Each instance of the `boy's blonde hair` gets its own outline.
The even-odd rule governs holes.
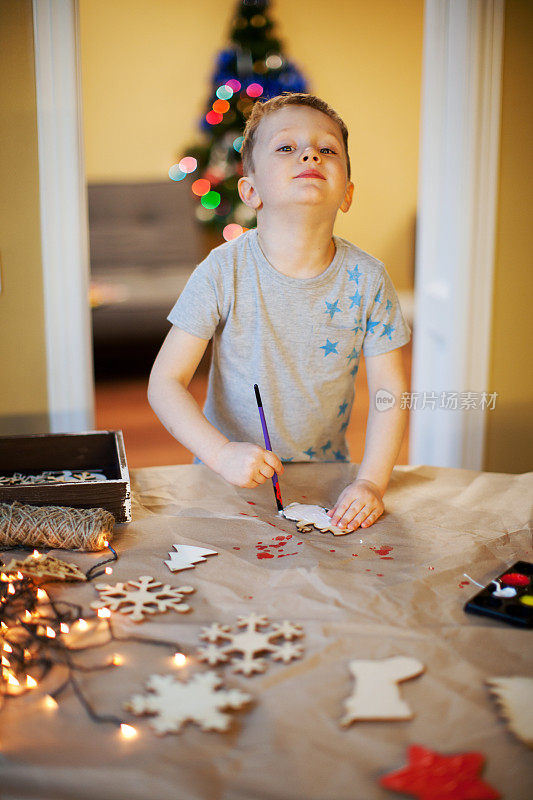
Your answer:
[[[282,94],[265,101],[258,101],[254,104],[250,115],[246,123],[244,131],[244,138],[241,150],[244,176],[254,172],[253,159],[253,149],[256,139],[256,133],[261,120],[266,116],[289,105],[297,105],[308,106],[324,113],[337,123],[342,133],[347,164],[348,180],[351,176],[351,168],[348,150],[348,130],[343,120],[326,102],[316,96],[305,93],[299,93],[283,92]]]

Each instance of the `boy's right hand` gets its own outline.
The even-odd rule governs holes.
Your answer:
[[[275,472],[282,474],[284,470],[282,462],[274,453],[259,446],[248,442],[226,442],[218,452],[214,470],[229,482],[242,488],[253,488],[263,483],[272,477]]]

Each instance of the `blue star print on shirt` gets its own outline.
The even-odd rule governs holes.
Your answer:
[[[311,447],[307,449],[309,450],[304,451],[305,454],[309,456],[309,458],[313,458],[316,454],[316,452]]]
[[[362,273],[358,270],[358,266],[357,264],[353,270],[347,269],[349,270],[347,270],[350,282],[351,280],[355,281],[358,285],[358,280],[361,274]]]
[[[387,302],[386,307],[386,311],[390,311],[392,307],[392,303],[390,299],[388,299]]]
[[[357,321],[355,321],[355,324],[353,329],[351,330],[356,334],[359,332],[357,331],[362,331],[363,329],[361,325],[361,320]]]
[[[342,416],[346,412],[348,405],[349,404],[345,401],[344,403],[339,406],[339,409],[338,416]]]
[[[367,330],[369,333],[373,333],[373,331],[374,327],[375,327],[381,323],[378,321],[373,321],[369,319],[367,322]]]
[[[329,440],[325,445],[321,447],[321,449],[323,452],[324,454],[330,447],[331,449],[331,440]]]
[[[324,301],[327,307],[326,314],[330,314],[330,318],[333,319],[335,313],[339,312],[343,311],[339,308],[338,309],[338,304],[339,300],[338,299],[333,303],[329,303],[328,301]]]
[[[325,351],[324,356],[326,356],[331,353],[338,354],[338,352],[336,349],[338,345],[338,341],[334,343],[327,339],[327,343],[319,348],[320,349],[324,349]]]
[[[352,351],[347,357],[348,360],[352,360],[358,358],[359,354],[355,347]]]
[[[361,303],[362,297],[358,290],[357,289],[355,293],[353,296],[349,296],[352,301],[350,308],[353,308],[355,304],[356,305],[360,305]]]
[[[376,295],[375,300],[374,302],[378,302],[380,303],[382,302],[381,297],[381,290],[382,292],[381,286]]]
[[[346,461],[346,456],[342,453],[339,451],[335,451],[333,454],[336,460],[345,461]]]
[[[357,364],[356,363],[353,369],[352,369],[350,374],[355,377],[356,373],[357,375],[359,365]]]
[[[340,432],[342,432],[346,430],[348,426],[349,422],[349,420],[346,420],[342,425],[340,429]]]
[[[384,329],[381,334],[380,337],[387,335],[390,341],[391,339],[391,335],[395,328],[390,324],[383,323]]]

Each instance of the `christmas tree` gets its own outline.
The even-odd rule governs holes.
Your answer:
[[[246,121],[255,102],[264,101],[285,92],[308,92],[306,82],[299,70],[283,55],[281,42],[274,34],[274,25],[269,16],[270,0],[239,0],[230,33],[230,44],[218,54],[205,114],[201,118],[199,125],[202,135],[202,141],[187,148],[177,163],[169,169],[170,179],[190,181],[190,189],[197,197],[196,217],[199,223],[229,240],[255,225],[255,211],[244,205],[238,195],[237,183],[243,173],[240,153]]]

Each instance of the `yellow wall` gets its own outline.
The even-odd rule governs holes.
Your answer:
[[[0,131],[0,269],[1,277],[0,312],[0,434],[47,432],[48,426],[42,268],[41,259],[37,129],[35,95],[32,7],[31,0],[3,0],[0,4]]]
[[[271,13],[286,53],[306,74],[311,91],[327,100],[343,117],[350,131],[349,148],[356,193],[349,215],[339,214],[336,232],[383,260],[398,290],[413,288],[413,281],[423,27],[423,0],[335,0],[329,3],[322,0],[273,0]],[[236,0],[202,0],[193,4],[163,0],[80,0],[81,60],[87,178],[89,182],[168,180],[168,168],[175,162],[182,148],[197,138],[197,121],[204,111],[216,54],[226,45],[229,26],[236,7]]]
[[[533,293],[533,265],[531,235],[533,212],[533,109],[531,88],[533,84],[533,4],[528,0],[506,0],[500,157],[499,194],[497,210],[497,228],[491,356],[490,389],[499,393],[494,410],[488,414],[485,469],[512,473],[533,470],[533,354],[531,328]]]

